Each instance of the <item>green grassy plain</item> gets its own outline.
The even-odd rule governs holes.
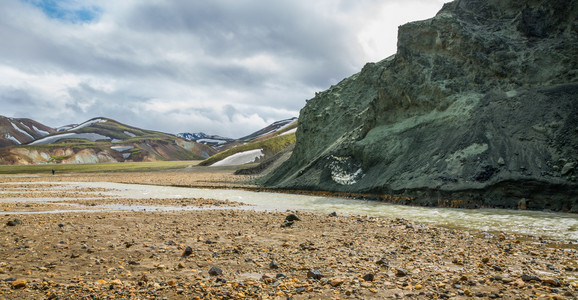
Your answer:
[[[30,165],[20,165],[0,166],[0,174],[33,174],[50,173],[54,169],[58,173],[93,173],[116,172],[137,172],[160,171],[180,169],[183,169],[192,165],[196,165],[201,161],[161,161],[157,162],[133,162],[113,163],[91,164],[52,164]]]

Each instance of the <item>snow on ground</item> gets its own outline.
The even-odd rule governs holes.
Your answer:
[[[44,136],[48,135],[50,133],[46,131],[44,131],[39,129],[34,126],[32,126],[34,131],[36,131],[39,135]]]
[[[34,140],[34,137],[33,137],[28,133],[25,131],[21,129],[15,124],[11,122],[11,125],[18,131],[24,134],[30,138],[30,139]]]
[[[272,126],[274,126],[280,124],[284,122],[288,122],[287,123],[278,128],[274,129],[260,135],[258,136],[260,137],[274,132],[278,132],[284,129],[292,124],[295,120],[291,119],[290,120],[286,120],[278,121],[272,124]]]
[[[298,128],[294,128],[294,129],[289,130],[279,135],[284,135],[292,133],[295,133],[297,129]]]
[[[215,163],[210,166],[232,166],[245,164],[254,162],[256,158],[260,158],[260,157],[264,156],[263,149],[257,149],[255,150],[246,151],[237,153]]]
[[[108,121],[104,119],[94,119],[81,124],[81,125],[78,126],[73,128],[72,130],[78,130],[96,123],[103,123]]]
[[[76,126],[78,125],[65,125],[67,126],[58,127],[56,130],[59,132],[63,131],[67,131],[75,127]]]
[[[134,148],[134,146],[111,146],[110,148],[113,150],[120,152],[125,152],[123,151],[129,150]]]
[[[195,141],[199,143],[210,144],[223,144],[228,142],[224,140],[210,139],[199,139]]]
[[[18,121],[19,124],[24,127],[28,129],[29,131],[30,129],[30,127],[29,127],[25,124],[20,121]]]
[[[53,143],[62,139],[84,139],[92,141],[103,140],[109,140],[112,138],[94,133],[66,133],[64,134],[56,135],[43,138],[30,143],[30,145],[41,145]]]
[[[19,145],[22,143],[19,141],[14,137],[9,134],[6,134],[5,139],[14,141],[14,142]]]

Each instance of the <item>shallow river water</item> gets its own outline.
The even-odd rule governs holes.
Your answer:
[[[335,212],[339,215],[365,215],[392,218],[402,218],[417,222],[454,227],[475,231],[487,231],[492,232],[501,231],[519,234],[540,236],[574,242],[578,242],[578,215],[574,214],[496,209],[478,209],[474,210],[441,208],[430,208],[395,205],[382,202],[313,196],[220,189],[204,189],[97,182],[72,182],[62,183],[63,187],[102,188],[110,189],[110,191],[94,193],[96,198],[99,194],[122,198],[140,199],[185,198],[201,198],[236,201],[250,205],[253,210],[276,210],[280,211],[291,210],[310,211],[320,213],[330,213]],[[101,206],[101,210],[119,211],[117,210],[190,210],[199,208],[183,207],[123,206]],[[68,200],[63,198],[8,198],[1,201],[63,201]],[[74,211],[84,211],[80,209]]]

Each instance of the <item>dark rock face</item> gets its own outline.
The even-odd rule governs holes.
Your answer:
[[[523,197],[528,209],[570,210],[578,204],[577,164],[578,158],[578,50],[578,1],[461,0],[447,3],[433,19],[405,24],[399,28],[397,54],[380,62],[367,64],[362,71],[312,98],[301,112],[296,144],[292,158],[261,181],[264,185],[282,188],[315,189],[349,192],[369,192],[409,196],[409,204],[475,207],[486,206],[515,208]]]

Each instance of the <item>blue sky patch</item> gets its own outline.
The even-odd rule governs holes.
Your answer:
[[[46,15],[51,18],[73,23],[89,23],[99,17],[102,11],[99,7],[83,5],[82,1],[66,0],[23,0],[23,1],[31,4],[41,9],[44,13]]]

